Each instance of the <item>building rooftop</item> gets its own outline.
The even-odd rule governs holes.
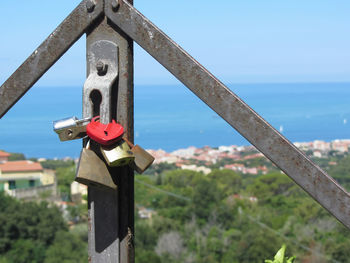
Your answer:
[[[9,157],[11,154],[8,153],[3,151],[0,151],[0,157]]]
[[[12,161],[0,164],[0,168],[1,172],[18,172],[37,171],[42,171],[43,169],[40,163],[33,162],[31,161],[26,160],[22,161]]]

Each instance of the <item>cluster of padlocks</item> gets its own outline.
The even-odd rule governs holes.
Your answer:
[[[108,167],[118,167],[128,165],[139,173],[143,173],[154,161],[154,157],[138,145],[134,145],[124,137],[124,127],[114,120],[107,124],[101,124],[99,116],[92,118],[79,119],[76,117],[72,117],[53,122],[54,130],[58,135],[61,141],[73,140],[83,138],[88,138],[86,145],[81,152],[75,180],[81,183],[89,186],[106,187],[116,189],[116,185],[112,178]],[[95,146],[93,150],[91,146],[92,142]]]

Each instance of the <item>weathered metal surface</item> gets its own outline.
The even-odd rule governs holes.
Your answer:
[[[134,161],[131,165],[132,168],[140,174],[141,174],[151,166],[155,159],[152,155],[142,148],[141,146],[132,144],[131,142],[126,139],[124,139],[128,144],[131,149],[131,151],[134,155],[135,157]]]
[[[119,60],[112,62],[118,64],[118,76],[113,83],[111,93],[108,92],[101,95],[100,101],[102,105],[91,107],[90,96],[93,89],[91,88],[89,92],[85,90],[83,95],[84,99],[83,111],[85,116],[100,114],[102,122],[107,123],[113,118],[122,124],[125,130],[125,136],[132,141],[133,137],[133,42],[117,29],[110,27],[106,18],[98,24],[93,25],[87,35],[87,68],[88,78],[90,78],[92,72],[96,71],[95,78],[103,78],[109,74],[110,68],[110,62],[106,62],[107,57]],[[110,173],[118,188],[115,192],[103,192],[96,188],[90,187],[88,196],[89,202],[89,258],[90,262],[132,262],[134,250],[132,242],[134,217],[134,205],[133,170],[127,166],[122,167],[110,168]],[[100,45],[101,50],[96,57],[92,60],[89,51],[97,43],[101,43],[100,41],[113,43],[118,46],[118,53],[113,52],[109,49],[104,48]],[[103,74],[105,64],[108,64],[106,75]],[[97,145],[92,145],[95,151],[99,151]],[[103,104],[104,98],[110,103]],[[103,84],[97,83],[98,87]],[[92,96],[94,100],[97,96]],[[106,82],[105,85],[111,85]],[[103,61],[102,65],[99,61]]]
[[[83,114],[84,118],[92,118],[94,113],[94,106],[99,108],[97,110],[100,117],[100,122],[107,125],[112,119],[112,111],[111,107],[112,101],[112,87],[117,78],[119,73],[118,62],[118,46],[113,42],[105,40],[99,40],[92,44],[87,51],[87,62],[90,66],[90,73],[84,84],[83,109]],[[99,105],[94,105],[93,91],[99,93],[101,97]],[[101,75],[101,71],[99,67],[102,63],[106,68],[106,73]]]
[[[255,112],[235,94],[216,78],[172,40],[140,13],[131,5],[124,0],[119,0],[120,5],[116,11],[110,8],[105,9],[105,15],[166,68],[202,100],[265,155],[341,222],[350,229],[350,195],[335,181],[310,160],[306,156]],[[113,0],[106,0],[106,7]]]
[[[103,12],[103,0],[94,0],[95,5],[92,11],[88,11],[89,4],[92,0],[83,0],[77,7],[50,35],[31,55],[10,77],[0,88],[0,118],[25,94],[46,71],[72,46],[86,30],[92,22],[96,20]]]
[[[100,148],[103,156],[107,163],[110,167],[119,167],[123,166],[128,165],[133,162],[135,158],[134,154],[130,151],[130,148],[126,141],[122,139],[118,142],[112,146],[102,146],[102,144]]]
[[[118,60],[118,47],[115,41],[104,38],[103,35],[108,33],[108,27],[104,19],[103,21],[96,25],[92,32],[87,34],[87,60],[88,76],[83,89],[83,114],[84,118],[100,115],[100,121],[105,124],[110,122],[113,117],[113,113],[111,108],[112,98],[112,90],[119,73]],[[89,210],[88,214],[89,224],[88,238],[89,254],[89,262],[118,262],[119,255],[118,224],[118,191],[104,191],[95,187],[88,187],[88,196]],[[99,68],[101,62],[108,65],[106,73],[101,75]],[[92,142],[91,149],[99,154],[99,146]],[[112,172],[109,168],[108,175],[114,181]]]
[[[109,189],[113,190],[117,190],[117,186],[113,180],[107,167],[104,161],[98,156],[97,156],[95,152],[87,148],[83,148],[80,155],[79,162],[77,166],[75,181],[80,182],[78,183],[84,184],[90,187],[98,187],[109,190]]]
[[[122,124],[125,130],[125,138],[133,142],[134,134],[134,90],[133,51],[133,40],[118,27],[115,27],[112,22],[111,25],[115,31],[114,34],[118,38],[119,56],[119,72],[117,98],[116,117],[117,121]],[[119,212],[119,227],[120,249],[120,257],[119,259],[121,263],[134,263],[134,176],[134,170],[128,166],[125,167],[120,169],[123,171],[117,177],[118,184]],[[111,10],[112,5],[110,1],[105,1],[105,10]],[[118,10],[119,6],[118,0],[116,2],[114,10]],[[133,0],[128,0],[129,5],[133,5]]]

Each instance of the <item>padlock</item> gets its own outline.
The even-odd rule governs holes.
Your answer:
[[[130,150],[130,148],[127,143],[127,142],[122,139],[115,144],[111,146],[104,146],[102,145],[100,146],[101,152],[105,159],[108,165],[112,167],[121,166],[127,165],[134,161],[135,156],[133,154]]]
[[[78,118],[74,116],[56,121],[53,122],[53,127],[54,131],[58,134],[61,141],[65,141],[83,138],[84,137],[86,136],[86,127],[88,122],[90,122],[91,118],[78,119]]]
[[[108,169],[106,164],[103,160],[99,158],[95,152],[89,149],[89,142],[86,148],[83,148],[81,152],[76,174],[75,181],[80,182],[78,183],[84,184],[90,187],[95,187],[116,190],[118,186],[114,182]]]
[[[89,137],[93,140],[102,145],[106,146],[114,144],[122,138],[124,132],[124,128],[120,124],[115,122],[115,120],[107,124],[103,124],[99,121],[101,117],[97,116],[92,119],[90,123],[87,124],[86,131]]]
[[[125,138],[124,139],[128,144],[130,148],[131,146],[131,151],[134,155],[135,156],[134,163],[133,161],[130,165],[134,170],[140,174],[141,174],[152,164],[155,159],[154,157],[141,147],[138,145],[133,145],[130,141]]]

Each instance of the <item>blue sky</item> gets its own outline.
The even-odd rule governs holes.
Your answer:
[[[135,0],[135,6],[160,28],[177,42],[195,58],[225,83],[276,82],[309,82],[350,81],[350,0],[296,0],[292,1],[272,0],[225,0],[219,1],[199,0],[185,1]],[[2,0],[0,22],[0,80],[2,84],[14,71],[74,8],[81,1],[73,0],[16,0]],[[85,43],[83,37],[48,73],[36,84],[40,86],[82,86],[85,79]],[[136,44],[135,53],[135,84],[175,84],[177,80]]]

